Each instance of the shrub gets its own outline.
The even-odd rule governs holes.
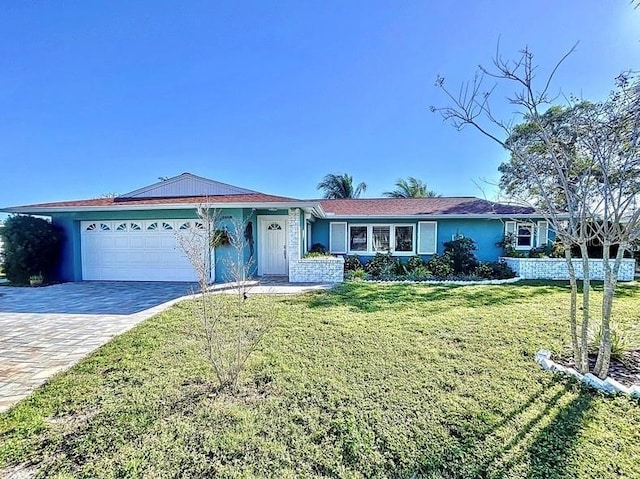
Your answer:
[[[612,348],[611,353],[611,357],[619,361],[624,361],[626,353],[627,353],[633,348],[626,334],[620,330],[617,326],[611,325],[610,330],[611,342]],[[588,346],[589,354],[597,354],[601,339],[601,331],[599,330],[595,332],[590,331],[589,344]]]
[[[453,262],[449,254],[446,253],[441,256],[436,254],[430,259],[426,265],[433,275],[437,278],[441,279],[450,276],[454,273]]]
[[[324,258],[331,257],[333,256],[326,252],[321,252],[315,251],[317,252],[309,252],[304,255],[304,258]]]
[[[362,281],[368,279],[368,275],[367,273],[364,269],[360,268],[359,269],[355,269],[353,270],[347,271],[345,275],[345,279],[349,280],[358,281]]]
[[[344,257],[344,271],[352,271],[360,269],[364,269],[364,265],[358,255],[348,255]]]
[[[365,269],[372,278],[389,279],[395,276],[398,267],[397,262],[392,256],[390,252],[388,253],[376,253],[373,259],[367,262],[365,266]]]
[[[493,273],[492,278],[495,279],[507,279],[514,278],[516,275],[515,271],[510,267],[508,266],[506,262],[502,260],[497,262],[490,263],[493,269]]]
[[[418,268],[422,268],[425,264],[421,257],[419,255],[410,256],[405,265],[408,273],[412,272]]]
[[[472,275],[480,278],[487,279],[492,279],[494,276],[494,269],[491,263],[486,263],[480,262],[472,272]]]
[[[319,243],[314,243],[309,250],[309,253],[319,253],[323,255],[327,255],[328,254],[328,250],[327,249],[323,244]]]
[[[503,251],[503,255],[507,257],[517,257],[521,258],[525,256],[523,252],[516,250],[516,236],[512,233],[507,233],[503,238],[503,239],[497,242],[496,246],[500,247]]]
[[[454,273],[464,274],[468,274],[478,265],[478,261],[473,252],[477,249],[474,241],[470,238],[465,238],[461,238],[444,243],[444,253],[449,255],[451,259]]]
[[[63,233],[60,228],[43,219],[30,216],[12,216],[6,220],[4,227],[0,231],[4,243],[3,266],[7,278],[10,282],[18,284],[28,284],[30,276],[41,275],[46,279],[50,279],[54,274],[59,262],[63,237]]]
[[[432,277],[432,273],[425,265],[415,267],[412,271],[407,274],[406,278],[413,281],[419,281],[427,279]]]

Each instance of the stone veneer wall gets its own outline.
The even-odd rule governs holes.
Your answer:
[[[297,283],[339,283],[343,281],[344,275],[344,259],[341,257],[311,258],[303,259],[300,254],[301,249],[300,240],[301,236],[300,225],[300,210],[296,208],[289,210],[287,225],[287,248],[289,264],[289,281]]]
[[[312,258],[293,260],[289,260],[289,281],[299,283],[317,282],[318,283],[338,283],[343,282],[344,274],[344,259],[341,257],[328,257],[326,258]]]
[[[569,276],[565,258],[517,258],[505,257],[502,258],[515,272],[517,276],[523,279],[537,279],[568,280]],[[623,259],[619,269],[618,278],[619,281],[633,281],[635,270],[635,259]],[[591,259],[589,262],[589,275],[592,280],[604,280],[603,259]],[[573,262],[576,272],[577,278],[583,279],[582,259],[574,259]]]

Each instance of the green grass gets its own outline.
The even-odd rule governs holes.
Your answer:
[[[248,301],[259,310],[265,301],[276,302],[280,312],[277,324],[261,344],[243,376],[240,396],[218,395],[212,387],[213,373],[188,332],[195,324],[185,303],[153,318],[105,346],[0,417],[0,471],[19,465],[36,469],[44,477],[347,477],[508,478],[512,477],[569,478],[640,477],[640,402],[622,396],[608,397],[585,388],[575,381],[541,371],[532,358],[540,348],[561,349],[567,337],[567,287],[548,283],[527,283],[492,287],[347,284],[332,292],[286,297],[253,297]],[[622,286],[616,306],[616,319],[627,326],[635,325],[640,314],[640,286]]]

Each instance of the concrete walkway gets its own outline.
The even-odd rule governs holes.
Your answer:
[[[0,286],[0,414],[32,392],[54,375],[69,368],[90,353],[120,334],[182,300],[192,298],[191,294],[197,290],[197,285],[188,283],[104,282],[79,282],[62,284],[38,288]],[[292,294],[327,289],[332,286],[321,284],[291,284],[281,280],[268,278],[261,281],[254,281],[247,285],[247,294]],[[231,284],[211,285],[210,291],[218,293],[235,293],[237,285]]]

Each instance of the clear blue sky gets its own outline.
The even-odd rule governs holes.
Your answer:
[[[557,84],[564,90],[593,99],[605,97],[619,71],[640,68],[640,9],[634,10],[626,0],[500,1],[318,1],[314,2],[166,1],[0,1],[0,206],[100,196],[107,192],[122,193],[186,171],[264,192],[304,198],[317,197],[316,185],[324,174],[347,172],[369,185],[366,197],[391,189],[396,177],[417,176],[442,195],[480,195],[473,180],[498,178],[496,169],[506,154],[474,131],[457,132],[429,110],[429,105],[443,105],[445,100],[433,81],[441,73],[452,86],[471,77],[477,64],[490,62],[500,36],[503,53],[509,57],[528,44],[542,67],[551,65],[577,40],[581,44],[559,73]],[[498,98],[500,117],[510,118],[511,108]]]

